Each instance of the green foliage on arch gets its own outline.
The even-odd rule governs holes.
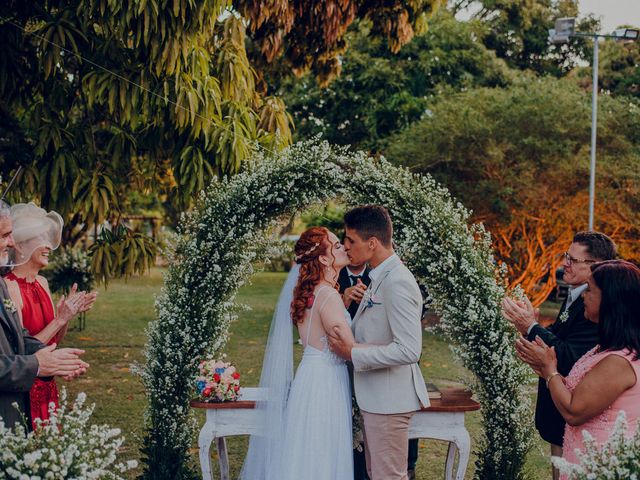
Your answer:
[[[146,364],[141,373],[148,395],[145,477],[157,479],[190,478],[196,474],[188,469],[188,451],[194,430],[188,403],[193,394],[193,383],[198,361],[206,352],[218,351],[225,345],[229,324],[234,318],[234,300],[237,290],[252,275],[254,262],[268,260],[271,230],[279,220],[311,205],[339,197],[351,204],[376,203],[385,205],[393,216],[398,252],[419,280],[429,287],[436,308],[442,315],[442,327],[462,363],[476,375],[475,390],[482,404],[485,438],[479,448],[477,478],[513,480],[520,477],[530,438],[529,401],[521,386],[526,382],[527,372],[514,356],[512,345],[514,333],[500,315],[499,303],[505,292],[492,253],[489,236],[480,225],[468,225],[469,212],[430,177],[416,175],[388,163],[319,142],[296,144],[273,158],[256,157],[244,172],[230,179],[215,182],[198,199],[196,210],[182,218],[181,232],[162,292],[156,303],[159,318],[149,326]]]

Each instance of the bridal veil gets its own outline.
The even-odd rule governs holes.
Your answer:
[[[280,463],[284,458],[283,448],[285,431],[285,409],[293,377],[293,329],[290,312],[294,289],[297,283],[299,274],[299,265],[295,264],[291,270],[282,289],[274,312],[265,353],[259,387],[266,390],[265,400],[258,400],[255,406],[261,423],[261,434],[251,436],[247,455],[240,476],[240,480],[275,480],[280,477],[281,467]]]

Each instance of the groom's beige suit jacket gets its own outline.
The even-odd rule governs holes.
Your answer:
[[[380,414],[400,414],[418,410],[429,405],[427,389],[418,363],[422,350],[422,329],[421,325],[422,297],[415,278],[396,255],[379,265],[380,271],[372,271],[375,275],[368,289],[370,297],[363,299],[353,321],[352,327],[356,342],[371,345],[366,347],[352,349],[352,362],[354,366],[354,384],[356,397],[359,407],[366,412]]]

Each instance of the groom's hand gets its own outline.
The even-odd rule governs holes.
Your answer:
[[[336,326],[333,328],[332,333],[329,333],[328,338],[329,345],[332,351],[336,354],[342,358],[346,360],[351,360],[351,351],[354,345],[353,342],[347,340],[342,337],[340,333],[340,328]]]
[[[352,302],[360,303],[367,288],[362,282],[360,278],[358,278],[357,283],[353,286],[346,289],[343,294],[343,301],[347,309],[350,306]]]

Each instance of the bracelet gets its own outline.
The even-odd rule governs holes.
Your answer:
[[[549,388],[549,384],[552,378],[561,374],[557,371],[553,371],[546,379],[546,383],[547,389]]]

